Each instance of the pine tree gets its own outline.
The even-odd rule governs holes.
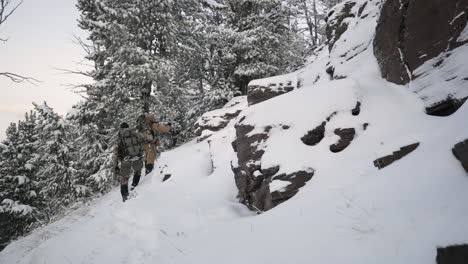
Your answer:
[[[26,114],[24,121],[19,121],[18,124],[11,124],[7,131],[7,139],[3,142],[0,157],[0,238],[0,248],[4,248],[11,239],[22,235],[29,231],[31,227],[34,223],[42,218],[41,210],[45,207],[45,201],[38,195],[39,191],[39,179],[37,173],[37,154],[38,142],[35,128],[36,122],[36,114],[33,112]]]
[[[49,220],[53,219],[53,216],[63,211],[69,205],[79,198],[87,195],[89,191],[82,179],[76,176],[74,157],[73,155],[78,152],[74,149],[73,142],[73,135],[67,122],[56,113],[45,102],[41,105],[35,104],[35,110],[39,113],[36,129],[39,131],[38,136],[41,143],[38,150],[39,155],[38,160],[39,167],[37,173],[41,180],[39,184],[40,194],[47,202],[47,208],[44,208],[44,212]]]

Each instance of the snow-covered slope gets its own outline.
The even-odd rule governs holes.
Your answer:
[[[406,86],[398,86],[382,79],[372,48],[372,43],[380,5],[380,1],[368,1],[359,19],[348,18],[348,29],[336,42],[331,52],[324,48],[307,67],[284,79],[302,79],[302,87],[285,94],[251,106],[242,112],[224,128],[212,134],[210,138],[199,143],[193,142],[161,155],[156,172],[143,178],[137,197],[122,204],[117,189],[96,203],[9,245],[0,255],[0,263],[47,264],[76,263],[318,263],[405,263],[420,264],[435,263],[437,247],[468,243],[468,175],[450,150],[454,145],[468,137],[468,105],[464,104],[458,111],[446,118],[426,115],[424,102]],[[256,215],[237,201],[238,191],[231,166],[235,166],[239,158],[230,144],[236,139],[236,127],[242,124],[255,127],[254,133],[271,125],[268,135],[258,146],[264,151],[259,166],[265,168],[280,165],[279,173],[287,174],[299,170],[313,169],[314,175],[295,196],[268,211]],[[418,141],[420,145],[410,154],[382,169],[375,167],[372,161]],[[329,148],[340,138],[333,132],[338,128],[354,128],[356,133],[350,145],[340,152],[334,153]],[[332,115],[325,125],[324,138],[312,147],[303,143],[300,138]],[[351,12],[358,12],[365,1],[359,0]],[[356,115],[350,111],[361,102],[360,112]],[[255,85],[270,84],[270,80],[256,80]],[[334,66],[333,79],[324,69]],[[280,189],[288,186],[276,183],[269,188]],[[162,183],[163,177],[170,174],[170,178]]]

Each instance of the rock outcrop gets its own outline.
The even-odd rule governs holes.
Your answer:
[[[249,83],[247,97],[248,105],[251,106],[275,97],[289,92],[293,90],[301,87],[301,79],[297,75],[293,73],[288,76],[290,78],[280,79],[275,78],[277,77],[272,77],[253,81]]]
[[[452,245],[454,246],[442,247],[437,248],[437,253],[436,260],[437,264],[466,264],[468,260],[468,245]]]
[[[383,5],[374,40],[374,52],[380,66],[382,77],[391,82],[398,84],[407,84],[411,82],[410,89],[426,102],[427,114],[442,116],[446,116],[456,111],[468,96],[468,74],[460,69],[457,64],[463,65],[458,56],[468,55],[468,38],[465,34],[468,16],[468,0],[386,0]],[[439,90],[434,92],[434,87]]]
[[[455,145],[452,150],[453,154],[461,163],[466,172],[468,173],[468,139],[465,140]]]
[[[341,36],[348,28],[348,24],[345,18],[352,18],[356,16],[350,11],[357,3],[353,1],[346,1],[344,4],[340,5],[340,9],[336,9],[330,12],[327,17],[326,34],[328,42],[328,47],[329,51],[331,51],[336,42]],[[362,9],[361,12],[362,14]]]
[[[290,174],[278,173],[280,170],[280,166],[274,166],[266,168],[262,167],[262,157],[265,153],[264,146],[269,137],[269,133],[273,129],[272,125],[261,128],[243,124],[241,120],[236,126],[236,140],[231,143],[237,155],[237,162],[232,164],[236,185],[238,189],[238,196],[241,202],[248,206],[251,210],[259,212],[266,211],[294,196],[312,177],[314,174],[314,169],[302,170]],[[281,125],[274,128],[276,129],[286,130],[290,127]]]
[[[197,120],[195,132],[198,137],[199,135],[198,141],[201,141],[211,136],[212,133],[220,130],[224,128],[230,121],[238,116],[241,111],[247,108],[247,100],[246,96],[238,96],[240,97],[235,97],[222,108],[208,112],[204,114]]]
[[[415,144],[408,145],[400,148],[400,150],[394,152],[390,155],[385,156],[377,159],[374,162],[374,166],[378,168],[378,169],[382,169],[388,166],[394,162],[400,159],[401,159],[415,150],[419,145],[419,143],[413,143]]]

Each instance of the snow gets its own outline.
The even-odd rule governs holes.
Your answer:
[[[457,42],[464,42],[468,40],[468,27],[466,24],[465,27],[461,34],[460,35],[457,40]]]
[[[34,209],[33,207],[19,203],[18,201],[14,201],[10,199],[5,199],[1,202],[0,207],[0,212],[4,212],[4,211],[25,215],[30,214]],[[0,263],[4,263],[2,262],[0,262]],[[1,261],[1,256],[0,259]]]
[[[454,98],[458,99],[468,97],[468,75],[466,70],[468,66],[466,58],[468,57],[468,49],[465,45],[453,50],[449,54],[442,53],[438,56],[427,61],[414,71],[414,75],[419,77],[417,79],[411,82],[409,86],[410,90],[422,97],[428,106],[443,100],[449,95]],[[432,69],[437,65],[435,70]]]
[[[193,141],[174,150],[161,154],[154,173],[143,177],[135,198],[123,204],[117,189],[90,205],[73,212],[63,219],[35,231],[30,235],[13,243],[0,253],[0,263],[34,264],[89,263],[279,263],[343,263],[380,264],[409,263],[418,264],[435,263],[436,247],[468,243],[468,202],[468,179],[467,174],[451,152],[452,146],[468,137],[468,104],[464,104],[455,114],[444,118],[425,115],[425,102],[416,94],[422,86],[429,101],[439,96],[440,80],[464,69],[467,46],[459,47],[438,69],[430,71],[427,65],[421,66],[427,76],[421,77],[421,82],[409,86],[398,86],[382,80],[371,46],[379,7],[378,1],[369,1],[367,9],[370,15],[358,23],[349,20],[349,29],[337,42],[330,55],[326,49],[318,53],[314,62],[292,74],[275,78],[275,82],[291,80],[292,76],[303,79],[303,87],[242,110],[236,121],[254,125],[260,132],[264,126],[272,125],[268,139],[259,146],[265,150],[261,163],[262,167],[280,166],[280,173],[314,169],[314,177],[292,198],[269,211],[258,215],[237,202],[237,191],[231,166],[238,163],[231,144],[235,137],[235,121],[230,122],[225,128],[212,134],[210,140],[197,143]],[[373,160],[391,153],[401,147],[416,142],[421,143],[417,149],[402,159],[381,170],[374,167]],[[356,135],[351,145],[342,152],[332,154],[328,147],[339,139],[332,130],[350,127],[356,128]],[[317,126],[335,111],[337,112],[326,125],[325,138],[316,146],[305,146],[299,138]],[[341,80],[330,80],[325,72],[328,61],[335,66],[335,73],[347,77]],[[449,83],[446,92],[462,95],[463,89]],[[281,190],[288,183],[276,180],[271,183],[271,190]],[[361,113],[356,117],[350,113],[357,101],[361,102]],[[168,174],[172,175],[166,182],[161,181]],[[362,129],[363,123],[370,123],[366,130]],[[358,1],[354,11],[365,1]],[[291,126],[286,131],[282,125]]]
[[[196,124],[201,127],[218,127],[227,121],[226,116],[229,115],[234,115],[239,112],[247,108],[247,96],[239,96],[232,99],[222,108],[211,111],[204,114],[197,120]]]
[[[280,191],[284,189],[289,185],[290,185],[290,182],[286,181],[277,180],[273,180],[270,184],[270,192]]]

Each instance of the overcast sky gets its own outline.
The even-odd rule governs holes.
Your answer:
[[[10,122],[14,122],[23,117],[25,112],[32,108],[32,101],[41,103],[45,101],[58,112],[62,114],[66,113],[74,103],[79,102],[81,98],[63,85],[71,83],[81,83],[87,81],[83,76],[64,74],[54,68],[76,69],[78,63],[83,62],[83,52],[72,40],[74,35],[84,36],[84,32],[80,31],[76,21],[79,15],[75,5],[76,0],[24,0],[23,4],[16,11],[0,28],[0,37],[10,39],[5,43],[0,43],[0,72],[8,71],[33,77],[41,81],[37,86],[29,84],[16,84],[0,76],[0,139],[4,139],[4,131]]]

